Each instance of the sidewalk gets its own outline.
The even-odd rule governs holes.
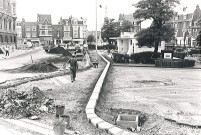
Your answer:
[[[9,56],[5,56],[5,54],[0,54],[0,60],[8,59],[11,58],[25,54],[33,51],[42,48],[40,47],[37,47],[28,49],[21,50],[23,49],[11,51],[9,52]]]

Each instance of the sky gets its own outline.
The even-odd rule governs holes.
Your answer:
[[[58,24],[58,22],[61,16],[62,16],[63,19],[68,19],[71,15],[74,17],[78,18],[82,17],[87,19],[87,24],[88,30],[96,30],[96,0],[16,0],[17,4],[16,10],[18,19],[16,20],[20,20],[23,18],[27,21],[36,21],[37,19],[37,14],[51,14],[53,24]],[[97,28],[99,31],[103,23],[103,19],[107,14],[107,17],[116,19],[117,20],[120,13],[126,14],[130,14],[134,12],[136,8],[132,5],[140,1],[138,0],[97,0]],[[198,6],[198,3],[201,9],[201,7],[200,0],[181,0],[180,5],[177,6],[175,10],[179,12],[183,11],[182,10],[182,7],[187,7],[187,11],[191,13],[195,10],[197,4]],[[142,28],[145,28],[149,26],[151,21],[147,21],[143,23],[142,24]],[[102,8],[99,7],[99,5],[102,5]],[[107,11],[106,9],[107,6]]]

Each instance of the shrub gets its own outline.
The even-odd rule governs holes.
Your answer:
[[[185,57],[186,55],[187,57],[187,53],[183,52],[174,52],[173,57],[180,58],[180,59],[184,59]]]
[[[131,60],[133,60],[135,64],[136,63],[150,64],[154,64],[154,59],[157,58],[161,57],[160,56],[160,53],[148,52],[139,52],[141,53],[137,53],[131,54]],[[155,58],[153,58],[154,54],[155,56]]]
[[[196,54],[201,54],[201,49],[191,49],[189,53],[189,55]]]
[[[185,62],[183,63],[184,65],[182,66],[187,67],[193,67],[195,65],[195,61],[194,60],[190,60],[186,59],[182,62]]]
[[[129,55],[125,54],[114,53],[112,54],[113,60],[114,62],[119,63],[123,63],[127,62],[128,64],[129,61],[129,57],[130,59]]]

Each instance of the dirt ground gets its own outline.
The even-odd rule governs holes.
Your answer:
[[[151,134],[176,135],[197,135],[201,134],[201,129],[198,127],[192,127],[188,125],[192,123],[200,124],[201,110],[200,98],[201,94],[201,69],[176,69],[166,68],[144,67],[119,67],[115,66],[110,68],[110,72],[107,77],[97,109],[98,115],[105,120],[110,122],[114,124],[118,114],[121,113],[134,114],[138,114],[142,122],[142,126],[140,134],[147,135]],[[183,121],[179,124],[170,120],[175,117],[179,118],[175,120]],[[171,119],[165,120],[166,117]]]
[[[104,131],[97,129],[91,124],[87,121],[86,115],[85,112],[85,108],[90,97],[96,82],[102,71],[105,66],[105,64],[100,57],[98,57],[99,61],[99,67],[97,68],[93,68],[93,67],[83,72],[81,71],[80,70],[77,74],[76,81],[72,83],[71,84],[70,75],[66,75],[58,77],[51,78],[43,80],[30,82],[28,83],[17,86],[16,89],[19,91],[24,91],[28,90],[33,87],[36,86],[41,90],[49,97],[55,99],[56,104],[61,104],[65,105],[65,110],[64,114],[66,114],[70,116],[70,124],[71,130],[79,131],[81,134],[100,135],[106,135],[108,134]],[[53,114],[49,114],[41,115],[40,118],[40,122],[52,126],[54,121],[59,120],[55,117],[55,113]],[[92,52],[90,56],[92,60],[96,57],[95,56]]]

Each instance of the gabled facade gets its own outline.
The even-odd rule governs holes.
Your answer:
[[[54,44],[58,44],[56,45],[63,43],[63,26],[59,24],[57,25],[52,25],[52,37],[54,41]]]
[[[141,29],[141,23],[137,22],[140,20],[135,19],[133,16],[133,14],[129,14],[125,15],[126,14],[121,14],[119,15],[119,19],[120,27],[122,25],[123,21],[128,21],[134,26],[133,30],[132,28],[130,32],[132,32],[136,33],[140,31]]]
[[[16,13],[16,3],[15,1],[5,0],[0,0],[0,46],[3,50],[7,44],[12,49],[16,48],[17,39],[16,26],[16,18],[17,20]]]
[[[46,41],[52,41],[52,24],[51,15],[39,14],[37,16],[37,21],[39,29],[39,38],[41,43],[45,42]]]
[[[186,13],[184,9],[184,12],[181,14],[177,14],[177,12],[171,21],[171,22],[176,31],[175,32],[176,41],[176,45],[181,46],[187,46],[191,47],[196,45],[195,39],[201,29],[199,21],[201,18],[201,11],[199,7],[199,5],[197,5],[195,11],[192,13]]]
[[[72,16],[70,17],[68,18],[70,19],[63,19],[61,18],[59,23],[63,26],[63,43],[80,44],[84,44],[82,43],[86,40],[87,36],[87,23],[86,25],[87,20],[83,18],[73,18]]]

